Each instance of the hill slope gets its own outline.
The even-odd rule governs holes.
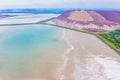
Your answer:
[[[62,26],[76,29],[81,30],[85,30],[93,32],[107,32],[112,31],[119,27],[120,27],[120,12],[114,11],[93,11],[87,10],[89,11],[79,10],[70,10],[72,11],[68,11],[62,14],[52,21],[56,24],[60,26]]]

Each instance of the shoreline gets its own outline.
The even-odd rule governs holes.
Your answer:
[[[74,28],[64,27],[64,26],[61,26],[54,23],[52,21],[47,23],[43,23],[47,25],[52,25],[52,26],[55,26],[60,28],[69,29],[69,30],[77,31],[77,32],[82,32],[82,33],[90,34],[90,35],[96,36],[97,38],[99,38],[101,41],[107,45],[112,49],[115,50],[120,55],[120,50],[117,49],[117,48],[115,48],[115,46],[113,44],[109,43],[107,40],[103,39],[102,37],[100,37],[98,33],[93,33],[93,32],[85,31],[83,30],[83,31],[82,30],[74,29]],[[51,23],[52,22],[52,23]]]
[[[66,42],[70,48],[67,49],[63,55],[64,63],[62,67],[61,66],[60,75],[60,79],[58,80],[65,80],[66,79],[65,75],[69,75],[64,73],[67,71],[65,71],[67,67],[67,66],[69,63],[70,62],[71,64],[70,60],[70,56],[69,56],[71,51],[74,49],[74,46],[70,44],[69,40],[66,38],[66,34],[64,29],[63,32],[63,38]],[[71,80],[73,80],[72,78]],[[68,68],[69,68],[69,67],[68,66]]]
[[[110,70],[114,72],[115,70],[118,74],[120,69],[118,68],[114,68],[114,67],[112,68],[108,66],[108,65],[117,67],[120,67],[120,57],[118,52],[113,48],[108,45],[108,43],[105,43],[104,40],[103,40],[100,38],[98,33],[94,34],[96,33],[92,33],[87,31],[83,31],[67,27],[61,26],[55,24],[51,21],[50,21],[46,23],[43,23],[43,24],[55,26],[57,27],[66,29],[65,32],[66,30],[69,34],[73,33],[72,32],[77,34],[78,33],[79,36],[76,35],[74,36],[74,34],[72,34],[73,37],[70,39],[68,39],[69,36],[70,38],[70,35],[68,35],[67,34],[67,39],[72,45],[73,47],[74,45],[74,50],[68,54],[73,54],[74,58],[76,53],[72,53],[75,51],[79,52],[78,53],[82,51],[80,50],[78,50],[76,49],[79,48],[80,49],[80,45],[76,44],[79,47],[76,47],[74,43],[75,43],[74,39],[72,39],[76,37],[75,36],[76,36],[79,37],[75,39],[77,39],[80,40],[78,39],[80,36],[79,34],[82,33],[80,34],[85,34],[85,38],[87,35],[87,34],[91,36],[88,37],[92,36],[98,40],[97,42],[99,42],[99,43],[95,45],[99,45],[100,43],[101,47],[101,49],[102,50],[96,51],[96,49],[94,50],[97,52],[98,52],[98,53],[94,53],[95,54],[91,55],[93,52],[91,53],[91,51],[89,50],[86,52],[84,53],[89,56],[88,59],[86,56],[85,59],[87,60],[87,59],[89,60],[90,59],[90,63],[88,60],[87,62],[87,64],[85,60],[85,62],[83,66],[82,64],[80,67],[82,66],[86,67],[85,65],[91,66],[91,69],[93,69],[92,72],[90,71],[89,70],[82,73],[83,72],[79,71],[79,67],[76,71],[75,68],[75,64],[76,66],[75,60],[73,60],[74,63],[70,65],[73,65],[74,66],[73,73],[71,73],[73,78],[71,79],[70,80],[80,80],[80,76],[75,76],[77,75],[81,75],[85,76],[82,78],[89,78],[89,80],[95,80],[97,79],[95,78],[99,78],[98,80],[107,80],[111,79],[112,80],[116,80],[116,78],[120,79],[120,77],[119,76],[115,77],[117,75],[113,75],[111,74],[113,73],[108,71]],[[88,48],[83,47],[85,52],[87,48],[88,50],[90,48]],[[69,62],[72,55],[68,56],[69,60],[68,62]],[[99,73],[94,74],[94,71],[97,72]],[[63,80],[68,80],[70,79],[60,79]],[[78,62],[78,64],[80,64],[83,62]],[[96,77],[93,75],[95,75],[99,77],[94,78]],[[118,65],[115,65],[115,63],[118,63]],[[88,75],[83,75],[85,74],[90,74]],[[78,72],[78,74],[74,74],[76,73]],[[83,79],[81,80],[85,80],[87,79]],[[104,49],[103,52],[102,49],[103,49]],[[83,53],[80,54],[83,55]],[[99,53],[100,54],[99,55],[97,54]],[[83,68],[82,68],[83,70],[85,69]],[[93,78],[90,77],[93,76]],[[70,31],[71,33],[68,32]],[[73,43],[70,42],[72,41]],[[99,52],[101,52],[101,55],[100,53]],[[92,57],[91,59],[90,56]],[[78,60],[80,61],[79,58]],[[94,42],[93,40],[92,42]],[[95,48],[97,48],[95,47],[93,47]],[[89,52],[90,54],[88,54]],[[105,64],[109,64],[107,65]],[[75,73],[74,71],[75,69]],[[104,48],[105,46],[105,49]],[[87,72],[89,73],[86,73]]]

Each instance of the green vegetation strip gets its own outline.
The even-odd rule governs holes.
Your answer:
[[[120,30],[115,30],[117,31],[109,32],[111,33],[98,34],[97,37],[98,37],[112,48],[120,54]]]

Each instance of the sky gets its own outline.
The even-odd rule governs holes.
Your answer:
[[[77,9],[75,8],[84,9],[97,9],[101,8],[106,9],[120,9],[120,0],[0,0],[0,9],[16,9],[20,8],[18,9],[29,8],[35,8],[39,9],[44,8],[49,8],[47,9],[52,8],[58,8],[62,9],[65,8],[70,9],[68,8],[73,8]]]

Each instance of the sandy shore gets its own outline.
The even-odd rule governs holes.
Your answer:
[[[64,78],[60,79],[61,80],[120,80],[119,73],[120,75],[120,57],[115,51],[105,44],[95,36],[93,35],[88,34],[80,32],[73,31],[69,30],[65,30],[65,39],[67,39],[68,43],[73,50],[70,51],[67,55],[68,61],[67,59],[66,65],[64,69],[63,74]],[[117,74],[114,74],[115,73]]]

